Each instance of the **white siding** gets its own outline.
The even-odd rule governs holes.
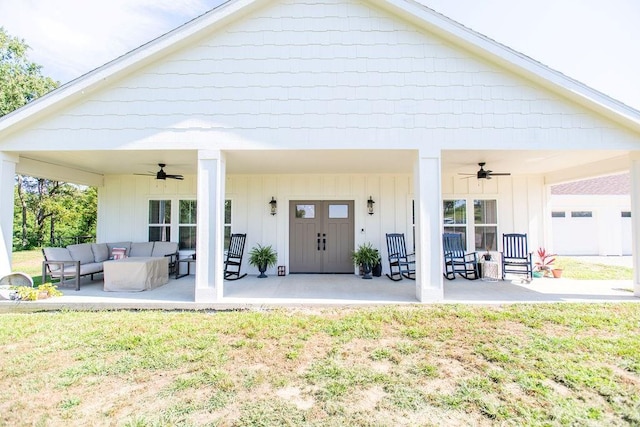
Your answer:
[[[34,146],[85,149],[90,147],[132,149],[145,148],[215,147],[220,148],[333,148],[415,147],[425,144],[444,147],[530,148],[532,143],[538,148],[600,147],[605,141],[610,149],[627,148],[639,138],[556,95],[479,58],[364,2],[329,0],[321,2],[275,2],[187,48],[87,96],[85,101],[61,111],[60,115],[40,123],[36,129],[7,140],[7,147],[29,140]]]
[[[527,233],[529,247],[531,251],[544,244],[544,232],[545,226],[543,208],[545,204],[544,186],[542,178],[536,177],[496,177],[491,180],[464,179],[456,175],[445,175],[443,179],[443,199],[447,200],[456,199],[466,199],[471,202],[475,199],[493,199],[497,201],[498,215],[498,250],[502,250],[502,233]],[[474,250],[470,241],[468,250]]]
[[[288,239],[289,233],[288,200],[355,200],[355,245],[370,242],[380,249],[386,258],[385,233],[402,232],[409,236],[408,244],[412,244],[412,222],[411,208],[412,178],[408,175],[237,175],[226,177],[226,198],[232,200],[232,232],[247,233],[247,248],[259,243],[273,245],[279,253],[279,265],[288,265]],[[195,198],[195,176],[186,176],[184,181],[169,180],[161,182],[145,177],[111,176],[106,178],[107,186],[99,190],[99,222],[98,241],[146,241],[148,237],[148,200],[153,199],[169,199],[174,200]],[[274,216],[270,215],[268,203],[272,196],[278,201],[278,213]],[[369,195],[375,200],[375,215],[368,215],[366,205]],[[175,229],[173,238],[177,240],[177,229]],[[172,209],[177,216],[177,206]]]
[[[279,265],[288,265],[289,253],[289,229],[288,206],[290,200],[355,200],[355,245],[370,242],[381,250],[382,256],[386,260],[385,233],[399,232],[406,233],[408,246],[413,246],[412,206],[413,196],[413,176],[404,174],[338,175],[312,175],[229,175],[226,181],[226,198],[232,200],[232,232],[247,233],[247,249],[257,244],[271,245],[278,251]],[[195,198],[195,176],[186,176],[184,181],[169,180],[162,182],[147,177],[111,176],[106,178],[107,187],[99,189],[99,241],[134,240],[147,241],[148,200],[162,198],[174,200]],[[463,180],[456,176],[446,176],[443,180],[443,198],[485,198],[498,200],[498,233],[515,232],[529,232],[532,250],[543,241],[541,218],[543,186],[534,179],[495,178],[491,181]],[[278,213],[273,217],[269,212],[269,202],[272,196],[278,201]],[[366,202],[370,195],[375,202],[373,215],[368,215]],[[177,239],[177,230],[174,226],[174,239]],[[177,216],[177,205],[173,213]],[[459,183],[464,182],[464,189]]]

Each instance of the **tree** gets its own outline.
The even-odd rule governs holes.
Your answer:
[[[18,108],[58,87],[59,83],[48,77],[43,76],[41,72],[42,66],[30,61],[27,56],[28,46],[24,40],[10,35],[0,26],[0,117]]]
[[[21,250],[48,245],[62,245],[76,242],[76,238],[82,236],[95,238],[97,213],[96,208],[97,191],[92,187],[82,187],[72,184],[20,175],[16,179],[16,186],[14,206],[14,250]]]
[[[14,204],[15,211],[14,222],[14,249],[18,250],[41,246],[46,243],[52,245],[60,242],[62,237],[95,236],[96,218],[96,188],[85,188],[70,184],[46,179],[17,175],[16,182]],[[21,107],[59,86],[58,82],[41,74],[42,66],[30,61],[27,56],[29,47],[23,39],[9,35],[4,28],[0,26],[0,117]]]

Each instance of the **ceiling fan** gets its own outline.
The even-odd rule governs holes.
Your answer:
[[[166,167],[166,164],[162,163],[157,163],[160,168],[160,170],[159,171],[155,173],[151,172],[148,174],[134,174],[136,175],[155,176],[157,180],[166,180],[168,177],[169,179],[184,180],[183,175],[172,174],[168,174],[164,171],[164,167]]]
[[[486,163],[485,162],[481,162],[477,164],[480,166],[480,170],[479,170],[474,174],[463,173],[459,173],[459,175],[467,175],[467,179],[476,176],[477,179],[491,179],[493,175],[494,176],[508,176],[512,174],[508,173],[494,173],[493,171],[489,170],[485,170],[484,167]]]

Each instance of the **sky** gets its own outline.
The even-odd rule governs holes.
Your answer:
[[[468,27],[614,98],[640,111],[640,0],[419,0],[425,5]],[[193,19],[223,2],[218,0],[0,0],[0,25],[13,36],[23,38],[31,48],[28,58],[43,66],[43,74],[65,83],[78,77]]]

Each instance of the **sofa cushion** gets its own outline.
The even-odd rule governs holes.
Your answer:
[[[134,257],[151,257],[153,249],[154,242],[134,242],[131,244],[131,248],[127,256]]]
[[[103,271],[103,264],[99,262],[95,262],[93,263],[85,264],[81,264],[80,269],[80,274],[83,275],[98,273]]]
[[[45,259],[49,261],[72,261],[71,255],[68,249],[66,248],[48,247],[44,247],[43,251]],[[52,264],[48,266],[50,271],[55,271],[59,269],[59,265]]]
[[[49,247],[45,247],[43,250],[45,258],[50,261],[71,261],[72,259],[70,252],[67,248]]]
[[[178,250],[178,242],[162,242],[158,241],[154,243],[153,250],[151,256],[154,257],[162,257],[171,254],[175,254]]]
[[[92,246],[92,251],[94,255],[94,261],[97,262],[102,262],[109,259],[109,253],[110,255],[109,249],[106,243],[93,243]]]
[[[82,264],[94,263],[94,255],[92,249],[92,244],[87,243],[80,244],[68,245],[67,248],[73,260],[78,261]]]

